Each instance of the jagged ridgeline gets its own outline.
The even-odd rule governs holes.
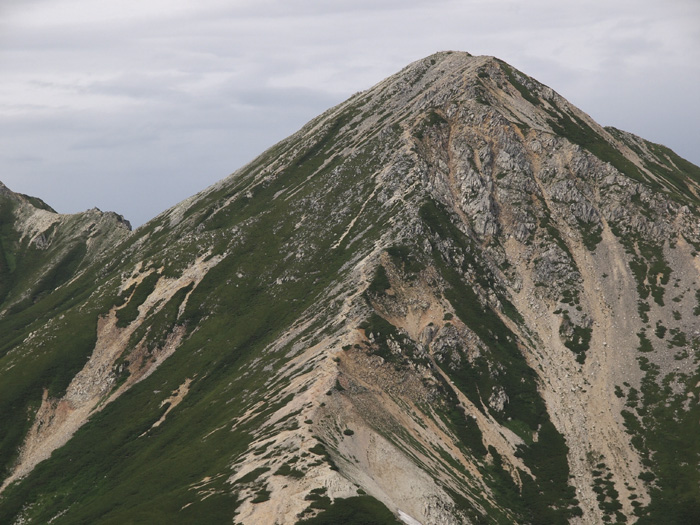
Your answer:
[[[421,60],[317,118],[237,172],[131,232],[122,217],[96,210],[71,216],[57,214],[40,200],[0,190],[0,523],[239,523],[243,524],[692,523],[700,517],[699,346],[699,169],[664,147],[619,130],[601,127],[550,89],[495,58],[445,52]]]

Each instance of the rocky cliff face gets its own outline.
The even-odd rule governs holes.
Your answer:
[[[699,306],[698,168],[663,147],[621,131],[600,126],[553,91],[497,59],[442,52],[418,62],[324,114],[244,168],[130,233],[119,216],[91,212],[75,217],[59,216],[40,202],[0,189],[4,264],[1,276],[0,347],[0,463],[4,470],[0,509],[2,523],[52,523],[152,521],[263,523],[334,523],[353,514],[361,522],[444,524],[491,522],[506,523],[684,523],[700,514],[697,425]]]

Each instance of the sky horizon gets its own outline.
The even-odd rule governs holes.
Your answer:
[[[0,180],[14,191],[39,197],[61,213],[74,213],[95,207],[124,215],[135,227],[240,168],[322,112],[367,89],[411,63],[439,51],[451,50],[496,56],[548,86],[599,122],[665,145],[695,164],[700,164],[700,105],[696,87],[700,82],[700,3],[689,0],[670,0],[661,4],[648,0],[590,0],[567,6],[552,0],[534,0],[525,5],[515,0],[361,0],[324,3],[317,0],[206,0],[98,1],[78,0],[7,0],[0,9],[0,63],[5,81],[0,85]]]

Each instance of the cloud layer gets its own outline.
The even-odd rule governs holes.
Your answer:
[[[138,225],[231,172],[322,111],[395,72],[412,61],[440,50],[453,49],[498,56],[558,91],[603,124],[616,126],[669,146],[693,162],[700,163],[700,106],[696,94],[700,79],[700,6],[696,1],[592,0],[573,4],[550,0],[471,0],[291,1],[163,0],[110,2],[89,0],[7,0],[0,9],[0,67],[4,73],[0,91],[0,179],[12,189],[42,197],[61,212],[76,212],[93,206],[118,211]]]

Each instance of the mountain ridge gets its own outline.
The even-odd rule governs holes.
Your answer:
[[[698,169],[664,148],[627,133],[600,126],[547,87],[494,58],[445,51],[419,61],[321,115],[235,173],[127,234],[118,216],[106,215],[107,237],[93,221],[84,228],[88,239],[50,285],[28,287],[31,302],[16,293],[29,279],[7,278],[11,285],[0,306],[0,329],[18,334],[0,347],[0,373],[5,378],[47,360],[25,383],[7,379],[0,411],[20,429],[4,437],[0,454],[5,471],[0,514],[7,522],[115,522],[166,515],[176,521],[291,523],[343,509],[344,501],[381,501],[395,515],[425,523],[646,521],[690,514],[700,498],[692,488],[694,441],[682,448],[687,465],[675,468],[682,482],[670,484],[663,425],[685,436],[696,412],[697,347],[696,278]],[[3,230],[12,255],[35,257],[37,250],[15,233]],[[136,469],[147,462],[154,474]]]

